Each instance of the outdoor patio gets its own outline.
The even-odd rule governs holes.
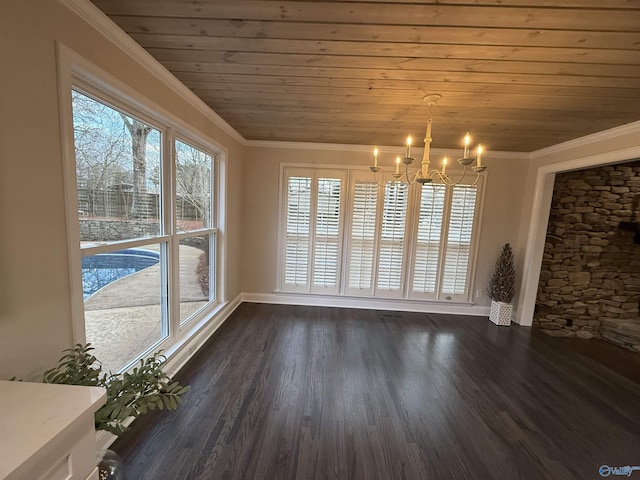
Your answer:
[[[139,271],[110,283],[85,300],[85,317],[86,339],[95,349],[95,356],[102,361],[104,371],[118,371],[141,353],[160,341],[162,337],[162,319],[160,291],[160,263]],[[180,260],[180,312],[181,324],[206,303],[196,272],[202,249],[180,244],[179,254]]]

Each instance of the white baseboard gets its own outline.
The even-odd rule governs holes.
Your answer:
[[[184,341],[180,342],[163,352],[167,357],[163,370],[173,377],[189,360],[198,350],[228,318],[242,302],[242,296],[238,295],[237,297],[214,310],[201,322],[190,331]],[[110,447],[117,438],[115,435],[105,431],[96,431],[96,444],[97,450],[104,450]],[[128,426],[135,420],[131,418],[124,424]]]
[[[373,298],[364,298],[340,296],[314,295],[300,295],[276,293],[272,294],[254,293],[241,293],[242,302],[255,303],[286,304],[292,305],[338,307],[362,309],[401,311],[461,315],[489,317],[490,306],[483,306],[467,304],[435,302]]]

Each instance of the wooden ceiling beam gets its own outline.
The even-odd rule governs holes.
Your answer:
[[[389,122],[400,122],[425,123],[427,118],[427,109],[423,106],[412,107],[408,108],[370,105],[363,109],[340,108],[333,106],[311,111],[303,106],[292,108],[286,106],[270,105],[244,105],[221,103],[218,107],[219,113],[228,116],[236,115],[240,117],[266,118],[272,117],[294,117],[305,116],[311,120],[319,120],[326,118],[331,120],[352,119],[369,123],[382,122],[389,128]],[[439,124],[452,122],[468,125],[483,123],[491,126],[502,125],[517,125],[520,121],[524,125],[546,124],[557,121],[554,113],[547,110],[532,109],[523,111],[512,109],[486,109],[475,107],[461,108],[455,109],[438,107],[433,112],[434,122]],[[604,113],[590,119],[590,122],[600,122],[604,125],[618,125],[619,116],[614,113]],[[584,118],[584,111],[564,111],[562,115],[562,120],[577,123]]]
[[[378,102],[421,105],[425,95],[432,93],[445,93],[441,90],[415,88],[408,90],[337,87],[324,87],[320,90],[315,86],[296,86],[241,84],[230,85],[224,84],[190,85],[191,90],[199,96],[212,98],[221,97],[226,93],[236,93],[246,96],[250,95],[255,98],[262,94],[276,98],[288,97],[292,95],[313,98],[317,96],[324,101],[332,97],[345,98]],[[564,110],[568,104],[578,110],[582,107],[592,108],[595,101],[602,107],[601,112],[611,108],[616,109],[626,104],[635,109],[640,109],[640,94],[633,99],[623,96],[597,97],[593,95],[566,95],[541,93],[537,94],[530,91],[524,91],[516,93],[493,91],[478,92],[469,90],[465,91],[447,91],[440,104],[453,106],[466,104],[483,105],[498,108],[508,108],[514,105],[535,105],[540,108],[552,108],[559,106]]]
[[[263,54],[286,55],[293,54],[362,57],[367,58],[372,56],[383,57],[464,60],[479,60],[521,62],[567,63],[592,64],[618,64],[635,65],[640,64],[640,50],[568,48],[497,46],[460,44],[418,43],[409,41],[402,43],[328,41],[322,40],[298,40],[294,42],[280,39],[251,39],[226,37],[184,36],[143,33],[130,36],[147,49],[170,49],[204,51],[209,55],[213,52],[223,52],[227,59],[231,54],[259,52]]]
[[[415,91],[445,94],[449,92],[480,94],[498,94],[513,95],[521,94],[545,96],[636,98],[640,97],[640,84],[635,88],[622,88],[600,87],[530,85],[496,83],[492,84],[471,82],[434,82],[403,80],[385,80],[353,79],[322,77],[281,77],[275,76],[223,74],[211,74],[192,72],[180,72],[176,75],[186,86],[193,90],[212,89],[216,90],[223,89],[235,90],[256,89],[266,85],[285,87],[311,87],[325,91],[329,89],[345,89],[353,92],[368,90],[375,92],[387,90],[396,91]]]
[[[261,39],[348,41],[358,42],[427,43],[434,44],[516,46],[574,48],[586,49],[590,48],[603,49],[638,50],[640,45],[640,31],[626,32],[604,31],[546,30],[528,28],[525,24],[515,28],[491,27],[493,28],[439,26],[370,25],[305,22],[303,27],[299,24],[289,22],[237,20],[206,18],[183,18],[115,15],[111,17],[120,27],[131,35],[148,33],[152,34]],[[595,0],[601,4],[603,0]]]
[[[301,22],[322,22],[351,24],[439,26],[466,26],[471,22],[477,27],[529,28],[565,30],[569,20],[574,30],[617,31],[637,32],[637,9],[585,8],[560,8],[548,6],[463,5],[434,3],[428,4],[400,4],[376,3],[375,7],[369,2],[350,2],[346,3],[306,1],[277,1],[259,0],[195,2],[189,1],[135,0],[122,1],[94,0],[95,4],[108,15],[129,15],[194,18],[243,19],[259,20]]]
[[[303,105],[309,108],[314,108],[324,105],[349,105],[353,108],[363,108],[372,103],[395,106],[408,105],[422,105],[423,93],[418,91],[415,95],[407,96],[353,95],[334,95],[323,92],[317,92],[313,94],[290,92],[279,94],[269,92],[253,91],[250,95],[246,92],[222,90],[216,91],[209,90],[194,92],[206,102],[210,102],[214,105],[224,102],[242,104],[280,105],[287,106]],[[444,107],[457,107],[462,108],[472,105],[485,108],[512,108],[524,111],[531,108],[554,111],[572,110],[590,112],[613,112],[619,115],[627,114],[636,116],[640,108],[640,99],[586,99],[577,102],[576,97],[549,97],[499,96],[460,94],[449,94],[440,101],[439,106]]]
[[[200,63],[226,63],[259,66],[297,66],[339,68],[351,69],[355,68],[395,70],[441,71],[465,72],[470,74],[478,72],[492,73],[585,76],[624,77],[640,79],[640,64],[626,65],[586,64],[551,62],[539,62],[460,59],[418,58],[407,57],[345,56],[235,52],[147,48],[149,52],[160,61]]]
[[[603,77],[592,75],[577,76],[565,75],[542,75],[534,73],[522,74],[442,71],[430,70],[427,75],[424,71],[404,69],[341,68],[305,66],[248,65],[225,63],[204,63],[180,61],[161,61],[166,67],[177,75],[188,73],[219,74],[219,75],[234,74],[266,76],[279,76],[312,78],[386,80],[391,81],[400,80],[444,83],[471,82],[483,84],[528,85],[573,86],[589,86],[609,88],[637,88],[640,81],[636,78]]]

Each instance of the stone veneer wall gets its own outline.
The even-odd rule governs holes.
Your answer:
[[[620,222],[640,221],[640,160],[628,164],[601,167],[557,175],[555,184],[538,291],[534,324],[550,335],[567,337],[600,338],[640,352],[640,322],[639,313],[640,291],[640,245],[634,243],[634,233],[619,229]]]

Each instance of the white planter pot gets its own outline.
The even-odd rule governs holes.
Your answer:
[[[509,303],[497,302],[492,299],[491,305],[490,314],[489,318],[494,324],[504,326],[509,326],[511,322],[512,312],[513,306]]]

